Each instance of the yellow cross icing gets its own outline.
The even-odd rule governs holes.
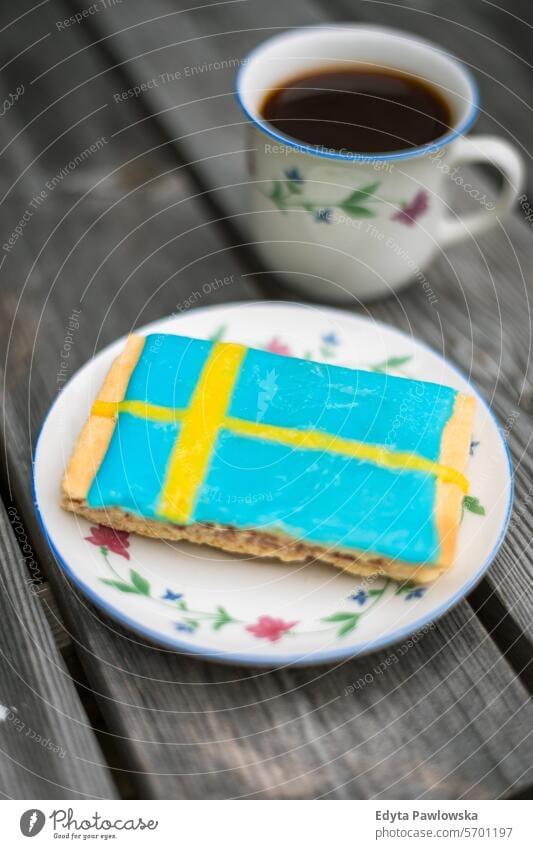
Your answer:
[[[464,475],[454,468],[430,460],[416,453],[398,451],[318,431],[270,425],[227,416],[233,392],[247,347],[230,343],[218,343],[213,346],[187,409],[171,408],[138,401],[125,400],[117,403],[96,401],[90,413],[95,416],[113,417],[122,412],[160,422],[181,422],[180,432],[170,459],[157,511],[160,516],[176,523],[186,523],[191,521],[198,491],[205,478],[218,434],[223,427],[238,434],[305,449],[311,449],[337,453],[391,468],[407,469],[432,474],[444,482],[455,484],[468,493],[468,482]]]
[[[120,402],[109,402],[96,400],[93,405],[91,414],[100,417],[115,417],[118,413],[123,412],[143,418],[163,422],[169,422],[181,421],[185,415],[185,410],[178,408],[171,408],[163,406],[151,404],[146,402],[125,400]]]
[[[207,472],[210,458],[220,429],[223,425],[225,416],[246,350],[244,346],[227,343],[215,344],[201,374],[189,407],[183,416],[181,431],[171,456],[157,512],[161,516],[178,523],[190,522],[197,492]]]

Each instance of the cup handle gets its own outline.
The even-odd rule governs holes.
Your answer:
[[[486,207],[481,211],[458,217],[445,216],[440,225],[438,239],[441,247],[448,247],[472,236],[476,236],[493,228],[504,214],[512,208],[521,191],[524,184],[525,171],[522,158],[514,147],[502,139],[492,136],[475,136],[471,138],[462,137],[456,141],[451,153],[450,158],[446,164],[450,171],[457,165],[472,162],[487,163],[497,168],[501,173],[504,181],[500,194],[490,207]],[[467,191],[468,183],[464,183],[463,187]]]

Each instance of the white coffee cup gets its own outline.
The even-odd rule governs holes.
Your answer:
[[[254,242],[265,263],[299,289],[321,299],[341,301],[356,298],[367,300],[384,295],[415,279],[426,281],[422,271],[436,254],[465,239],[471,239],[495,226],[515,202],[523,184],[523,165],[520,156],[510,144],[494,136],[464,137],[476,118],[479,105],[476,84],[464,66],[451,55],[430,42],[384,27],[349,25],[299,29],[269,39],[251,53],[239,71],[236,88],[241,106],[250,120],[251,173],[250,184],[252,198],[249,219]],[[262,117],[261,110],[268,91],[310,71],[353,67],[359,64],[397,70],[427,82],[445,99],[452,112],[452,130],[426,146],[386,154],[362,155],[309,146],[279,132]],[[457,165],[469,162],[486,162],[498,168],[503,176],[503,186],[497,199],[491,203],[480,188],[465,181],[457,174]],[[479,203],[479,210],[459,217],[447,206],[446,192],[451,178]]]

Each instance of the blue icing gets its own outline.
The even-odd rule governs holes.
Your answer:
[[[433,518],[436,481],[433,476],[411,471],[402,472],[334,454],[291,448],[261,440],[238,436],[224,430],[220,434],[207,476],[198,496],[193,518],[198,521],[226,523],[240,527],[283,532],[308,542],[365,550],[415,563],[436,561],[439,549],[438,535]]]
[[[432,460],[438,460],[442,431],[452,412],[457,392],[448,387],[375,373],[330,366],[250,349],[247,353],[232,400],[228,415],[272,425],[318,430],[400,451],[413,451]]]
[[[179,434],[179,424],[163,424],[139,418],[122,412],[119,417],[106,455],[92,483],[87,499],[88,506],[97,508],[117,506],[147,517],[158,518],[155,512],[163,482],[168,461]]]
[[[203,367],[212,347],[212,342],[192,339],[164,334],[153,334],[147,336],[141,355],[130,379],[125,397],[128,400],[138,400],[148,402],[152,404],[178,408],[188,406]]]
[[[327,452],[298,449],[222,430],[205,479],[200,489],[192,520],[225,523],[244,528],[281,531],[307,542],[366,550],[412,562],[433,562],[438,558],[439,542],[434,520],[436,477],[411,470],[403,472]],[[229,415],[249,421],[301,429],[313,429],[402,451],[412,451],[438,461],[443,428],[452,414],[456,392],[447,387],[282,357],[249,349],[244,360],[230,404]],[[152,518],[159,518],[156,513],[168,462],[179,435],[179,424],[160,423],[121,413],[109,448],[87,496],[89,507],[116,506]],[[142,353],[128,386],[125,398],[170,407],[187,408],[213,343],[162,334],[148,335]]]

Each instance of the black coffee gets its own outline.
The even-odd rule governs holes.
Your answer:
[[[366,154],[386,153],[405,150],[430,143],[450,130],[451,115],[450,108],[435,89],[421,80],[392,70],[374,70],[364,65],[347,70],[343,69],[312,72],[290,80],[269,92],[262,106],[262,115],[272,126],[285,135],[301,142],[338,151]]]

